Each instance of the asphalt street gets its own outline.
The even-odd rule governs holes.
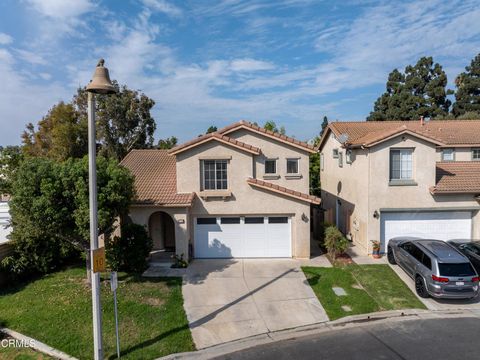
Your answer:
[[[270,359],[274,360],[319,359],[345,360],[354,359],[380,359],[433,360],[480,359],[480,318],[470,317],[464,318],[429,319],[394,322],[371,323],[351,328],[346,328],[323,333],[316,335],[262,345],[217,358],[218,359]]]

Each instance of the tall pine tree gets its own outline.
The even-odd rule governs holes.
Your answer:
[[[403,74],[395,68],[389,75],[386,87],[386,92],[378,98],[374,105],[374,109],[367,118],[367,120],[417,120],[421,116],[432,118],[444,116],[448,113],[451,102],[447,99],[447,95],[451,93],[450,90],[446,90],[447,81],[447,77],[441,65],[433,62],[432,57],[422,57],[414,66],[408,65]]]
[[[471,62],[471,64],[465,68],[466,71],[457,76],[455,81],[457,89],[455,96],[456,100],[453,105],[452,112],[455,117],[461,117],[469,113],[476,113],[480,115],[480,53]]]

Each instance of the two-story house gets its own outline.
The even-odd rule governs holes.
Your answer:
[[[327,127],[319,145],[320,159],[321,197],[326,220],[335,223],[363,252],[371,252],[371,240],[380,240],[384,251],[390,238],[398,236],[414,236],[446,240],[456,238],[480,238],[480,121],[425,121],[348,122],[334,122]]]
[[[213,133],[201,136],[170,150],[132,150],[121,163],[134,174],[137,197],[130,210],[130,221],[146,226],[154,242],[154,248],[174,251],[187,257],[207,258],[256,257],[286,257],[307,258],[310,254],[310,204],[319,204],[321,199],[309,195],[309,155],[317,151],[311,145],[283,135],[265,130],[246,121],[240,121]]]

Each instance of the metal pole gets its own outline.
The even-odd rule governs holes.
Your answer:
[[[120,351],[119,332],[118,316],[117,303],[117,293],[115,288],[114,293],[114,305],[115,317],[116,335],[117,356],[118,360],[120,357]]]
[[[101,302],[100,297],[100,273],[93,273],[93,250],[98,248],[97,210],[97,191],[96,168],[96,150],[95,101],[95,95],[88,91],[88,136],[89,158],[89,197],[90,219],[90,249],[92,281],[92,299],[93,321],[94,349],[94,360],[103,360],[102,331]]]

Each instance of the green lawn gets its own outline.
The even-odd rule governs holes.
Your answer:
[[[28,348],[0,347],[0,359],[5,360],[54,360],[50,357],[41,353],[36,352]]]
[[[328,315],[331,321],[345,316],[379,311],[412,308],[425,309],[425,307],[388,265],[357,265],[353,264],[341,267],[326,268],[314,267],[306,267],[302,268],[311,286]],[[331,287],[340,287],[346,290],[347,296],[336,296]],[[350,306],[353,311],[347,312],[342,309],[342,305]]]
[[[0,290],[0,324],[34,338],[80,359],[91,359],[93,354],[91,299],[91,292],[85,282],[85,272],[83,268],[73,268],[52,274],[30,283],[11,288]],[[172,353],[195,350],[183,306],[180,278],[145,279],[137,276],[119,274],[118,298],[122,359],[152,359]],[[103,310],[104,350],[106,358],[116,358],[114,317],[113,312],[113,297],[108,282],[102,282],[102,304]]]

